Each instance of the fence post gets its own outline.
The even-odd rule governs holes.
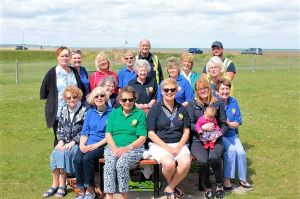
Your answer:
[[[273,55],[273,73],[275,70],[275,57]]]
[[[289,56],[289,73],[291,70],[291,56]]]
[[[16,60],[16,84],[20,83],[19,82],[19,63],[17,59]]]

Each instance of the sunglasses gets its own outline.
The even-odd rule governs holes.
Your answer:
[[[134,100],[134,98],[124,98],[120,100],[124,103],[128,101],[131,102],[135,101]]]
[[[164,88],[163,91],[167,93],[169,92],[174,93],[176,90],[176,88]]]
[[[65,98],[68,100],[75,99],[76,99],[79,97],[77,96],[70,96]]]
[[[128,59],[132,60],[135,58],[133,57],[125,57],[125,60],[130,60]]]
[[[104,94],[100,94],[95,96],[96,99],[103,98],[106,96]]]

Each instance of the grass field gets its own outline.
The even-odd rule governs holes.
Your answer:
[[[251,199],[264,198],[300,198],[300,192],[300,112],[300,69],[299,54],[290,55],[292,62],[291,70],[288,69],[289,59],[285,54],[257,56],[244,56],[233,54],[229,54],[236,64],[238,73],[234,81],[235,89],[235,96],[239,101],[243,117],[243,124],[240,130],[241,139],[247,151],[249,179],[254,184],[254,191],[243,195],[233,194],[225,198],[247,198]],[[50,185],[51,179],[49,164],[49,156],[52,149],[53,137],[52,131],[46,128],[44,113],[44,102],[39,100],[39,89],[41,80],[46,72],[55,62],[53,52],[28,51],[24,52],[8,51],[0,51],[0,151],[0,198],[41,198],[41,194]],[[94,70],[93,61],[96,52],[84,52],[84,63],[90,70]],[[24,62],[20,66],[20,84],[15,84],[15,59]],[[197,56],[195,70],[199,70],[199,66],[210,56],[206,54]],[[112,58],[115,70],[121,66],[117,58]],[[159,55],[163,66],[165,58],[172,54],[169,53]],[[279,67],[273,69],[272,64],[275,55]],[[254,73],[251,63],[256,58],[256,67]],[[74,198],[74,194],[68,194],[66,198]]]

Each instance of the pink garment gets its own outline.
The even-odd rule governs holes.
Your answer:
[[[90,92],[97,86],[102,79],[108,76],[112,76],[116,81],[118,85],[118,79],[118,78],[116,73],[112,71],[108,71],[108,73],[107,74],[100,71],[95,71],[97,72],[93,72],[90,76]],[[118,86],[117,84],[116,86],[115,93],[118,93]]]
[[[207,121],[204,116],[204,115],[200,117],[200,119],[199,117],[195,126],[196,131],[199,132],[201,130],[202,132],[202,126],[205,124],[213,122],[212,123],[214,124],[215,128],[214,127],[213,131],[219,131],[221,130],[217,123],[217,120],[214,118],[212,121]]]

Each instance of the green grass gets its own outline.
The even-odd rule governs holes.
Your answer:
[[[251,199],[264,198],[296,198],[300,196],[300,140],[300,98],[300,72],[299,57],[295,56],[293,60],[298,64],[290,72],[286,69],[277,69],[273,72],[272,68],[262,67],[253,72],[245,66],[238,67],[238,73],[234,81],[235,96],[239,101],[243,117],[243,124],[240,129],[240,137],[247,151],[249,179],[254,184],[254,191],[243,195],[232,194],[226,198],[247,198]],[[53,142],[53,131],[46,128],[44,113],[44,102],[39,100],[39,89],[41,80],[48,69],[56,63],[53,57],[53,52],[42,52],[47,55],[33,54],[25,54],[32,51],[21,52],[12,51],[4,56],[0,51],[0,132],[0,198],[41,198],[41,194],[47,189],[51,181],[49,158]],[[20,84],[15,86],[14,61],[15,57],[21,59],[25,56],[32,57],[34,63],[23,63],[20,67]],[[252,59],[254,57],[243,57],[239,55],[231,55],[236,62],[246,62],[248,58]],[[96,53],[92,55],[86,54],[86,58],[92,57],[88,60],[84,59],[85,63],[91,63],[88,68],[93,69],[93,57]],[[268,63],[271,56],[261,56],[255,58],[260,59],[258,63]],[[198,67],[202,60],[208,58],[208,55],[201,55],[196,58]],[[174,54],[160,55],[162,64],[165,58]],[[115,62],[113,70],[117,70],[122,64]],[[74,194],[68,194],[66,198],[74,198]],[[285,55],[281,60],[287,60]],[[32,59],[24,58],[26,62]],[[21,57],[20,53],[24,53]]]

